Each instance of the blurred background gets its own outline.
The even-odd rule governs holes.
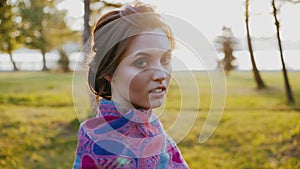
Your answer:
[[[198,137],[211,105],[212,97],[210,79],[202,66],[190,57],[191,53],[180,47],[175,49],[174,55],[184,55],[186,59],[182,60],[194,74],[200,91],[201,104],[195,124],[185,137],[178,145],[191,168],[244,168],[274,168],[291,169],[300,168],[300,38],[300,25],[298,21],[300,17],[300,0],[230,0],[224,1],[220,0],[194,1],[149,0],[144,2],[155,4],[159,12],[177,17],[189,23],[201,32],[216,49],[217,58],[215,64],[208,69],[219,70],[224,70],[226,77],[227,98],[223,116],[217,129],[210,139],[202,144],[198,143]],[[81,52],[85,43],[89,38],[91,29],[100,16],[109,10],[119,8],[124,4],[132,1],[74,0],[47,0],[43,1],[29,0],[0,0],[0,136],[0,168],[71,168],[76,148],[79,123],[74,109],[72,95],[72,76],[76,64],[85,60]],[[160,118],[166,128],[172,125],[178,114],[180,99],[180,87],[173,81],[169,93],[167,107],[169,111]],[[174,63],[174,70],[184,82],[188,70],[180,68]],[[183,125],[189,121],[182,121]],[[186,108],[187,115],[190,110]]]
[[[38,71],[48,68],[55,69],[59,67],[58,61],[63,52],[68,56],[70,69],[74,69],[74,64],[80,57],[79,53],[82,48],[84,30],[87,38],[89,32],[86,27],[92,27],[100,16],[108,10],[119,7],[123,4],[130,1],[114,1],[106,3],[99,1],[91,1],[88,10],[84,8],[86,2],[82,0],[58,0],[54,1],[38,2],[26,0],[23,1],[17,0],[2,1],[1,24],[1,38],[6,40],[1,42],[1,50],[0,71],[10,71],[17,68],[21,70]],[[221,43],[219,43],[226,34],[233,39],[234,50],[233,52],[236,59],[233,61],[237,71],[238,70],[248,71],[252,70],[251,62],[248,50],[247,33],[245,22],[246,2],[236,0],[232,0],[224,2],[219,0],[203,1],[198,5],[194,5],[192,1],[180,2],[173,2],[153,0],[147,2],[155,4],[160,12],[178,17],[193,25],[209,39],[218,50],[220,59],[224,57],[221,47]],[[254,56],[257,61],[257,66],[259,70],[281,70],[282,65],[279,57],[272,57],[278,54],[278,43],[276,33],[276,28],[271,1],[267,1],[251,0],[248,6],[249,30],[253,47]],[[300,66],[297,62],[297,56],[299,56],[300,36],[299,32],[300,26],[296,21],[298,16],[300,16],[299,3],[295,0],[277,1],[277,17],[279,24],[281,41],[287,69],[292,70],[299,70]],[[201,69],[192,61],[186,60],[185,62],[195,70]],[[85,25],[84,14],[89,15],[86,19],[87,26]]]

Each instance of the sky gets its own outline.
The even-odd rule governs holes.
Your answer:
[[[213,40],[216,36],[221,35],[222,26],[232,27],[231,28],[235,37],[246,37],[244,17],[245,8],[244,5],[244,0],[188,0],[183,1],[165,0],[148,0],[144,2],[155,4],[160,12],[180,18],[191,24],[204,34],[208,39]],[[270,37],[275,35],[274,18],[273,20],[271,4],[270,0],[251,0],[250,7],[250,23],[251,35],[257,37]],[[300,41],[300,25],[297,21],[300,17],[300,3],[298,4],[285,3],[281,7],[280,12],[278,16],[281,22],[281,35],[283,40]],[[82,29],[83,4],[82,0],[66,0],[58,6],[61,9],[67,9],[70,23],[71,23],[73,29]],[[129,2],[125,0],[118,0],[117,2]]]

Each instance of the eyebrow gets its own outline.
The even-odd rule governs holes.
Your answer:
[[[133,57],[135,57],[139,55],[144,55],[149,57],[152,55],[150,53],[144,52],[140,52],[136,53]],[[173,50],[169,49],[162,55],[165,56],[172,53],[172,51]]]

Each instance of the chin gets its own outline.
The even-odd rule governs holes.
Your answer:
[[[162,106],[164,101],[164,99],[154,99],[156,100],[151,100],[150,102],[142,104],[133,104],[132,102],[133,106],[137,109],[141,109],[139,108],[145,109],[145,110],[158,108]]]
[[[164,99],[157,99],[159,100],[154,100],[150,102],[151,106],[152,109],[161,107],[163,105],[164,101]]]

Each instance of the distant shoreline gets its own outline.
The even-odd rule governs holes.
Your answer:
[[[182,71],[186,70],[201,71],[212,70],[216,69],[217,65],[217,59],[221,60],[224,55],[222,52],[215,53],[217,57],[215,63],[210,62],[208,66],[207,63],[197,55],[193,53],[184,51],[178,51],[174,50],[174,55],[177,62],[173,61],[173,71]],[[281,71],[282,67],[278,50],[254,50],[254,55],[258,70],[263,71]],[[17,66],[21,71],[38,71],[42,70],[42,57],[40,53],[14,53],[13,56]],[[252,66],[248,50],[236,50],[233,54],[237,59],[232,63],[237,66],[236,71],[252,71]],[[286,67],[288,71],[300,71],[300,49],[294,49],[292,50],[284,50],[284,56]],[[13,67],[8,54],[0,54],[0,71],[12,71]],[[57,53],[47,53],[46,58],[46,63],[48,68],[53,69],[57,69],[57,61],[59,57]],[[77,61],[82,59],[79,52],[74,52],[76,53],[71,53],[69,57],[70,61],[70,69],[74,71]]]

